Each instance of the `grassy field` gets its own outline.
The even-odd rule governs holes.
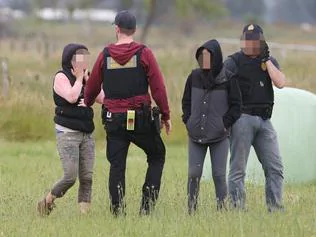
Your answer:
[[[85,36],[79,24],[55,24],[40,22],[20,22],[16,27],[22,36],[30,32],[39,35],[43,33],[47,34],[49,44],[53,49],[48,57],[44,57],[42,52],[37,52],[36,45],[39,39],[35,38],[25,40],[23,37],[4,40],[0,42],[1,51],[0,57],[7,57],[9,61],[9,72],[11,80],[11,88],[9,98],[0,98],[0,137],[11,140],[23,140],[27,139],[38,140],[53,139],[54,135],[52,129],[54,108],[52,98],[52,86],[54,73],[60,68],[60,59],[63,46],[70,42],[78,42],[86,44],[89,48],[91,53],[91,67],[104,45],[115,40],[115,35],[111,26],[98,24],[91,26],[91,34]],[[196,48],[205,41],[211,38],[229,37],[238,38],[243,25],[229,22],[209,24],[209,31],[198,26],[192,30],[191,34],[185,34],[178,29],[162,27],[152,29],[146,43],[153,49],[165,78],[175,131],[169,139],[175,143],[182,143],[185,131],[180,119],[181,113],[181,100],[186,77],[196,65],[194,57]],[[287,86],[305,89],[316,93],[316,69],[314,65],[316,58],[315,54],[310,52],[289,51],[285,53],[275,49],[271,49],[272,53],[278,60],[287,77]],[[270,41],[289,43],[298,43],[315,44],[316,30],[309,33],[303,32],[294,26],[276,25],[272,26],[268,25],[264,27],[266,38]],[[96,132],[96,138],[102,138],[103,131],[100,125],[100,109],[96,106],[95,113],[97,127]],[[222,44],[224,57],[238,50],[238,46]],[[136,38],[140,37],[138,32]]]
[[[63,46],[70,42],[80,42],[88,45],[91,53],[91,66],[104,45],[115,40],[113,27],[93,24],[90,35],[83,34],[78,24],[49,24],[42,22],[31,22],[25,21],[14,26],[21,35],[31,32],[46,33],[52,50],[48,57],[44,57],[42,52],[36,52],[36,40],[7,39],[0,42],[0,58],[5,57],[9,59],[10,91],[8,98],[0,98],[0,236],[153,236],[296,236],[316,237],[316,184],[292,185],[286,183],[284,197],[286,213],[267,214],[264,203],[264,187],[249,183],[247,187],[249,212],[216,212],[213,182],[204,182],[201,187],[200,208],[196,216],[188,217],[186,210],[186,181],[187,177],[186,132],[181,122],[181,98],[186,77],[195,66],[194,52],[199,45],[210,38],[229,37],[238,38],[243,25],[229,22],[212,23],[207,30],[198,26],[189,34],[184,34],[177,29],[161,27],[152,29],[148,39],[148,44],[153,50],[165,77],[169,98],[174,129],[171,137],[164,137],[167,145],[167,156],[160,199],[156,211],[152,216],[139,218],[138,211],[142,184],[146,167],[145,158],[141,151],[132,146],[129,158],[127,174],[127,193],[128,215],[124,218],[113,219],[109,212],[107,184],[109,165],[105,159],[104,142],[104,132],[100,123],[100,108],[95,106],[95,115],[97,150],[93,190],[93,204],[91,213],[86,216],[80,215],[76,201],[77,185],[67,193],[65,197],[57,201],[57,207],[49,218],[39,218],[35,210],[36,204],[62,174],[61,166],[55,149],[53,120],[54,107],[52,99],[52,81],[54,73],[60,68],[60,58]],[[289,51],[285,53],[272,49],[287,77],[287,85],[308,90],[316,93],[316,68],[314,64],[316,57],[314,53]],[[316,31],[305,33],[293,26],[276,25],[265,27],[265,34],[268,39],[275,42],[316,44]],[[222,45],[225,57],[237,50],[238,46]]]
[[[200,204],[198,214],[192,217],[187,215],[186,208],[186,193],[187,159],[185,146],[175,145],[169,145],[160,198],[156,211],[150,217],[138,217],[138,210],[140,201],[141,187],[144,177],[146,165],[144,155],[138,148],[132,147],[128,160],[127,177],[127,217],[115,219],[110,215],[109,209],[107,184],[109,165],[104,156],[104,148],[101,140],[97,142],[97,153],[94,176],[93,193],[93,203],[91,212],[85,216],[80,214],[76,201],[77,183],[63,198],[56,201],[57,207],[48,218],[40,218],[36,212],[36,204],[62,174],[61,166],[58,159],[54,142],[31,142],[17,143],[2,141],[0,143],[0,178],[1,182],[0,191],[0,236],[130,236],[242,236],[272,236],[293,237],[304,236],[311,237],[316,235],[316,184],[308,184],[297,186],[285,185],[284,201],[286,209],[285,213],[270,214],[265,210],[263,186],[258,186],[248,183],[247,187],[248,197],[248,212],[229,211],[217,212],[214,197],[214,188],[212,182],[203,182],[201,186]]]

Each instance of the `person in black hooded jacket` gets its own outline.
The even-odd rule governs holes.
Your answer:
[[[193,214],[197,207],[197,201],[199,193],[199,187],[200,179],[202,174],[204,161],[207,149],[209,148],[210,152],[212,167],[212,174],[215,187],[217,203],[217,208],[222,209],[225,205],[225,201],[227,194],[226,173],[227,155],[228,157],[230,128],[235,121],[240,117],[241,105],[241,96],[239,88],[235,78],[228,80],[223,69],[223,61],[221,48],[217,40],[213,40],[208,41],[197,49],[195,57],[199,64],[199,68],[193,70],[187,79],[182,100],[182,107],[183,113],[182,117],[187,129],[189,138],[188,151],[189,160],[187,192],[188,192],[188,208],[189,214]]]
[[[54,200],[61,197],[66,193],[68,189],[72,187],[78,176],[80,184],[78,194],[78,200],[81,213],[86,213],[89,208],[91,200],[92,175],[95,156],[95,147],[92,133],[94,129],[93,116],[94,116],[92,108],[86,107],[83,101],[84,96],[83,94],[85,84],[89,77],[88,72],[88,62],[87,60],[88,50],[86,46],[78,44],[69,44],[64,47],[62,58],[62,70],[58,71],[54,77],[53,94],[55,105],[55,115],[54,119],[56,132],[57,147],[64,173],[63,178],[58,182],[54,186],[44,199],[38,202],[37,208],[40,215],[44,216],[50,214],[54,206]],[[101,103],[104,96],[102,91],[96,100]]]

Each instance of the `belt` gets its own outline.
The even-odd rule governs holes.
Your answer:
[[[105,115],[109,114],[111,117],[116,118],[126,118],[127,116],[127,112],[116,112],[114,113],[106,111],[105,114]],[[136,116],[143,112],[144,111],[139,110],[135,110],[134,109],[135,113]]]
[[[242,108],[242,113],[245,113],[250,115],[259,116],[263,118],[263,119],[267,119],[271,117],[272,112],[272,108],[269,106],[265,107],[256,107],[248,108],[246,107]]]

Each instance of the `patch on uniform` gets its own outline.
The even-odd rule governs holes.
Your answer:
[[[260,86],[263,87],[264,87],[264,84],[261,80],[260,82]]]
[[[250,31],[254,30],[254,25],[252,24],[248,26],[248,30]]]
[[[261,69],[264,71],[268,70],[267,69],[266,63],[262,62],[261,65]]]
[[[122,65],[118,63],[111,57],[107,57],[107,69],[119,69],[132,68],[136,68],[137,66],[137,56],[135,55],[124,65]]]

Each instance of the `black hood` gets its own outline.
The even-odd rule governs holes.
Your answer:
[[[213,77],[216,77],[220,72],[223,66],[223,60],[222,51],[220,46],[217,40],[213,39],[206,42],[201,46],[197,49],[195,57],[197,61],[200,54],[203,49],[206,49],[211,53],[212,57],[211,64],[212,62],[212,73]]]
[[[78,49],[84,49],[88,50],[86,46],[80,44],[76,44],[73,43],[66,45],[63,50],[62,57],[62,68],[64,71],[71,72],[72,66],[71,61],[73,56]]]

